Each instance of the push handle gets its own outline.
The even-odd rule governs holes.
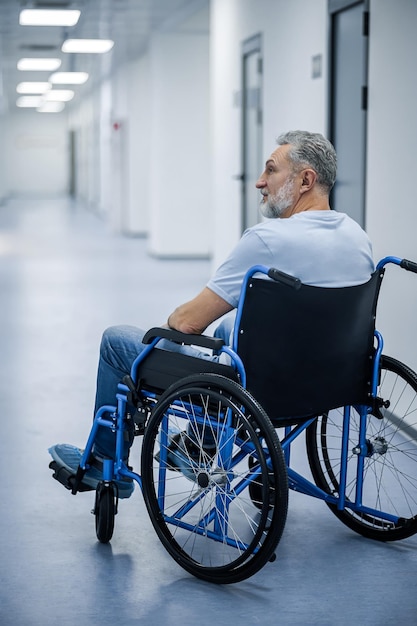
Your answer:
[[[413,261],[405,259],[401,259],[400,266],[404,269],[408,271],[410,271],[414,273],[417,273],[417,263]]]
[[[268,271],[268,276],[272,279],[276,281],[291,287],[297,290],[301,287],[301,280],[298,278],[287,274],[275,268],[270,268]]]

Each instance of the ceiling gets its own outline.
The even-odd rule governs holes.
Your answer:
[[[51,72],[23,72],[17,70],[17,61],[24,57],[48,57],[59,58],[63,61],[59,71],[68,71],[73,70],[89,72],[90,78],[86,84],[76,87],[76,96],[79,91],[89,89],[103,74],[111,71],[121,63],[137,57],[146,50],[151,34],[158,30],[169,31],[177,29],[181,23],[207,4],[206,0],[34,0],[0,0],[0,114],[14,109],[17,98],[16,87],[20,81],[46,81]],[[24,9],[79,9],[81,13],[78,23],[72,27],[36,27],[19,25],[19,12]],[[66,54],[61,52],[61,46],[64,40],[68,38],[102,38],[114,40],[115,44],[112,51],[103,55],[85,54]]]

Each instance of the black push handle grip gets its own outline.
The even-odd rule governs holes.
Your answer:
[[[275,268],[270,268],[268,271],[268,276],[277,282],[281,283],[297,290],[301,287],[301,280],[298,278],[285,273]]]
[[[404,269],[408,271],[410,271],[414,273],[417,273],[417,263],[413,261],[405,259],[401,259],[400,266]]]

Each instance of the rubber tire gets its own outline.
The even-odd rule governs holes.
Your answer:
[[[417,375],[408,367],[395,359],[384,355],[381,360],[380,384],[377,395],[390,402],[390,407],[382,408],[383,420],[369,414],[367,425],[367,442],[379,440],[387,449],[381,453],[371,453],[365,460],[364,489],[364,504],[378,510],[384,509],[387,513],[402,516],[397,523],[388,523],[375,515],[369,515],[356,513],[350,509],[339,510],[334,504],[328,503],[329,508],[343,523],[354,531],[366,537],[381,541],[389,541],[400,540],[411,536],[417,532],[417,421]],[[316,485],[328,493],[335,494],[339,492],[338,474],[341,443],[341,418],[336,424],[331,411],[331,417],[327,414],[322,415],[307,429],[306,436],[307,453],[310,467]],[[351,451],[357,444],[357,440],[350,438],[348,464],[355,464],[356,458]],[[356,484],[356,479],[352,471],[352,482],[347,484],[346,495],[349,498]],[[356,429],[356,412],[352,407],[351,432]],[[372,501],[366,502],[367,493],[372,494]],[[414,422],[410,424],[410,417],[414,413]],[[408,421],[404,422],[405,416],[399,411],[404,411]],[[404,438],[403,432],[408,432],[408,439]],[[412,471],[408,469],[412,464]],[[394,505],[395,497],[398,501]]]
[[[102,543],[108,543],[111,539],[113,535],[116,511],[116,504],[115,487],[111,484],[100,483],[97,488],[96,495],[95,510],[94,508],[96,535],[98,540]]]
[[[286,519],[288,503],[288,486],[285,459],[276,433],[265,412],[246,390],[233,381],[215,374],[200,374],[188,377],[170,387],[159,400],[148,423],[142,447],[141,468],[144,499],[153,525],[163,545],[180,566],[193,575],[206,581],[223,584],[238,582],[250,577],[262,568],[268,560],[274,560],[274,553],[282,534]],[[161,488],[167,503],[170,488],[174,491],[175,509],[181,508],[183,496],[185,507],[193,499],[199,488],[196,482],[186,478],[182,472],[166,469],[166,478],[158,479],[162,473],[159,446],[161,426],[174,401],[182,407],[190,406],[189,415],[193,415],[197,405],[202,407],[207,418],[208,412],[207,407],[228,407],[232,409],[236,420],[234,427],[223,431],[230,442],[233,438],[234,449],[241,453],[240,464],[245,466],[244,474],[249,475],[247,459],[252,455],[247,449],[249,441],[254,448],[263,477],[273,473],[274,487],[272,491],[270,481],[264,480],[263,493],[264,506],[255,507],[250,499],[247,487],[237,496],[232,483],[239,471],[234,467],[224,471],[224,484],[214,481],[201,487],[202,497],[196,498],[196,507],[202,509],[207,502],[210,511],[218,512],[216,497],[232,496],[229,504],[227,525],[233,539],[233,524],[247,524],[254,536],[244,550],[226,545],[224,535],[221,541],[214,541],[208,536],[211,530],[204,530],[203,537],[198,531],[202,522],[209,513],[199,513],[200,520],[186,530],[168,522],[169,503],[161,509],[158,498]],[[185,407],[181,416],[183,428],[192,422]],[[248,506],[254,514],[250,521],[245,516]],[[207,455],[201,445],[201,459],[208,462]],[[214,461],[219,456],[213,456],[211,468],[221,469]],[[220,421],[217,434],[221,433],[224,422]],[[271,465],[266,465],[265,448]],[[256,517],[258,526],[252,522]],[[217,555],[222,549],[225,554]],[[177,417],[170,414],[170,420]]]

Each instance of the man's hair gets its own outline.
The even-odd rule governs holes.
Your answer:
[[[332,144],[322,134],[305,131],[298,130],[294,131],[290,131],[280,135],[277,139],[277,145],[285,145],[289,144],[291,146],[288,153],[288,158],[293,165],[295,171],[308,167],[314,170],[317,175],[317,184],[329,193],[335,182],[337,169],[337,158],[335,150]]]

